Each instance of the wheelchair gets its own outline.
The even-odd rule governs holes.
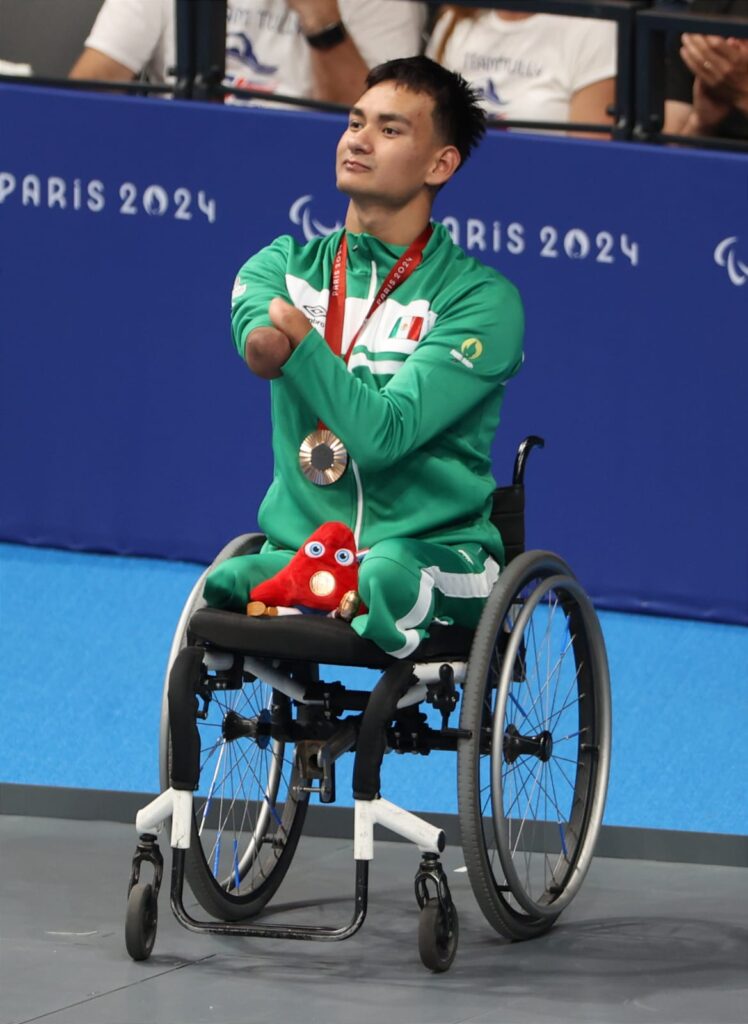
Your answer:
[[[205,606],[202,591],[206,574],[225,558],[257,551],[265,538],[249,533],[230,542],[196,583],[176,628],[166,673],[160,739],[161,794],[137,814],[138,845],[132,862],[125,929],[126,948],[133,960],[147,959],[154,946],[163,863],[156,835],[171,818],[171,909],[180,923],[194,932],[329,942],[350,938],[362,926],[367,912],[368,868],[374,852],[373,827],[377,823],[415,844],[421,853],[414,886],[419,911],[418,948],[423,965],[436,973],[449,969],[457,949],[460,922],[439,857],[445,846],[444,832],[380,796],[380,766],[387,751],[426,754],[436,750],[457,751],[458,822],[465,865],[474,896],[489,925],[508,940],[525,940],[545,934],[579,890],[591,862],[603,815],[612,745],[609,675],[603,635],[592,603],[566,563],[552,552],[524,550],[524,474],[528,454],[544,440],[531,435],[519,445],[511,485],[495,490],[492,519],[504,538],[507,560],[474,632],[435,622],[429,636],[407,660],[393,659],[340,619],[306,615],[258,619]],[[353,752],[355,898],[351,920],[341,926],[265,924],[259,916],[288,871],[302,833],[310,797],[335,801],[335,761]],[[382,671],[371,692],[320,679],[319,665],[363,667]],[[184,907],[184,879],[208,919],[197,919]],[[152,880],[140,879],[143,864]]]

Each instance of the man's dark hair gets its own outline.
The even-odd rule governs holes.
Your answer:
[[[366,80],[367,90],[385,81],[392,81],[414,92],[426,93],[434,99],[433,116],[437,130],[447,143],[455,146],[459,150],[462,164],[486,132],[486,116],[478,101],[476,90],[459,74],[451,71],[423,55],[391,60],[377,66],[370,71]]]

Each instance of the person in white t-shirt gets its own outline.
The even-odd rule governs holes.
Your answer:
[[[426,50],[427,55],[462,75],[480,92],[483,105],[490,116],[500,119],[607,124],[612,120],[607,108],[614,103],[617,60],[617,30],[614,22],[549,14],[527,14],[501,10],[481,10],[447,7],[437,22]]]
[[[369,68],[390,59],[420,53],[426,18],[426,5],[395,0],[229,0],[227,16],[226,83],[281,94],[349,104],[359,97]],[[175,65],[175,0],[105,0],[81,54],[70,74],[71,78],[116,81],[128,81],[143,73],[153,82],[171,81],[167,72]]]

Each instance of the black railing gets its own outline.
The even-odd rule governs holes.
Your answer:
[[[0,83],[69,89],[73,91],[109,91],[115,93],[126,93],[136,95],[154,94],[159,95],[172,95],[176,92],[174,86],[161,83],[152,83],[138,79],[130,81],[122,81],[87,79],[74,79],[37,76],[21,76],[0,74]]]
[[[610,110],[612,124],[488,118],[492,128],[608,134],[617,139],[662,143],[674,143],[711,148],[748,151],[748,140],[706,136],[683,136],[663,133],[666,84],[667,36],[687,31],[748,38],[748,18],[729,15],[708,15],[651,8],[651,0],[452,0],[454,7],[500,8],[525,13],[544,13],[609,20],[617,25],[617,68],[615,102]],[[220,102],[227,96],[338,114],[348,110],[346,105],[225,84],[225,35],[227,0],[176,0],[177,64],[173,70],[175,84],[152,83],[139,80],[123,82],[0,75],[0,82],[138,94],[173,95],[181,99]],[[423,0],[429,7],[438,8],[443,0]]]

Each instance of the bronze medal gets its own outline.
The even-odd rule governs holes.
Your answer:
[[[337,617],[349,623],[357,613],[361,603],[360,597],[357,591],[351,590],[346,592],[340,600],[336,614]]]
[[[302,441],[299,451],[299,460],[301,471],[308,480],[318,486],[325,486],[336,482],[345,472],[348,462],[348,452],[341,440],[332,432],[326,429],[319,429],[312,432]]]
[[[335,578],[331,572],[325,570],[321,570],[313,574],[309,582],[310,591],[316,596],[321,597],[326,597],[333,593],[336,584]]]

